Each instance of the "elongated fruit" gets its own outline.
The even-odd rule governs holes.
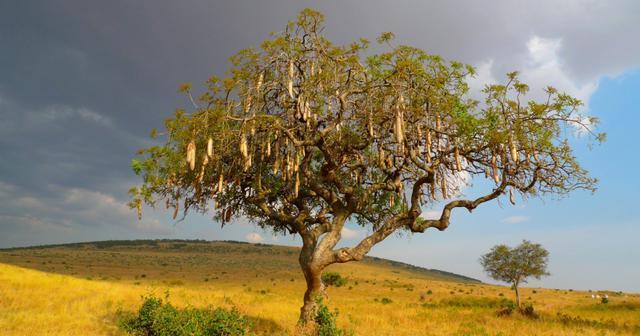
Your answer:
[[[516,204],[515,200],[515,196],[512,188],[510,189],[509,190],[509,199],[512,205],[515,205]]]
[[[211,137],[208,139],[207,148],[207,155],[208,157],[212,157],[213,155],[213,141]]]

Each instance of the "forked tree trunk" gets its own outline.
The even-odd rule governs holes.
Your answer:
[[[307,288],[304,295],[304,301],[300,311],[299,323],[305,325],[309,323],[313,323],[317,309],[316,299],[324,295],[324,286],[321,279],[322,271],[324,267],[319,267],[317,263],[313,261],[316,244],[304,244],[300,254],[299,261],[302,270],[305,277]]]
[[[302,270],[305,277],[307,288],[305,292],[303,305],[301,308],[299,323],[303,325],[313,324],[317,310],[317,299],[324,297],[324,285],[321,279],[322,271],[329,265],[336,262],[332,250],[340,239],[340,233],[347,218],[348,214],[343,211],[337,211],[332,221],[331,230],[322,236],[322,240],[318,242],[317,237],[310,234],[301,234],[303,244],[299,258],[299,262]]]

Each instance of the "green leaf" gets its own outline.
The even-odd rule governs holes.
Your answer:
[[[136,159],[132,159],[131,162],[131,166],[136,175],[140,175],[143,169],[143,163],[140,161]]]

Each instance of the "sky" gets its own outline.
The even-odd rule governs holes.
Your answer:
[[[212,74],[222,75],[229,67],[228,58],[241,48],[255,47],[273,31],[279,31],[305,7],[317,8],[327,16],[325,35],[341,45],[362,37],[373,40],[383,31],[394,31],[397,44],[407,44],[477,67],[478,75],[469,81],[474,95],[486,84],[504,81],[504,73],[519,69],[522,80],[530,84],[532,100],[541,96],[543,86],[552,85],[585,101],[583,112],[601,118],[599,130],[607,133],[609,140],[590,149],[581,137],[574,142],[579,161],[600,181],[597,193],[578,191],[565,198],[531,199],[512,207],[506,200],[483,205],[471,214],[461,210],[455,211],[448,231],[391,237],[372,249],[371,255],[459,273],[493,283],[483,272],[477,258],[498,243],[516,244],[525,239],[540,243],[550,251],[549,277],[529,282],[530,286],[581,289],[607,289],[640,292],[640,213],[636,207],[640,199],[638,140],[640,125],[640,2],[618,0],[460,1],[452,0],[422,1],[342,0],[306,1],[283,0],[187,1],[65,0],[55,1],[0,1],[0,248],[44,244],[113,239],[176,238],[217,240],[225,239],[276,244],[298,245],[299,241],[260,230],[241,220],[222,229],[207,216],[191,215],[181,222],[173,222],[168,213],[148,211],[141,222],[126,205],[128,188],[140,182],[129,167],[136,150],[151,144],[148,134],[176,109],[189,104],[177,89],[180,83],[192,82],[195,88]],[[367,230],[350,224],[343,233],[345,245],[355,244]]]

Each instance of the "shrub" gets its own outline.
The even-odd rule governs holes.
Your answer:
[[[384,297],[379,301],[383,304],[389,304],[393,302],[391,299]]]
[[[326,272],[322,274],[321,278],[324,284],[325,284],[329,286],[341,287],[347,284],[347,279],[341,276],[339,273],[335,272]]]
[[[609,302],[608,298],[606,297],[602,297],[601,302],[603,304],[608,304]]]
[[[539,316],[535,313],[533,305],[530,303],[524,303],[522,307],[520,309],[520,313],[525,316],[534,319],[538,317]]]
[[[428,295],[432,295],[433,294],[432,290],[429,289],[428,291],[420,294],[420,301],[424,301]]]
[[[347,336],[348,334],[346,330],[337,327],[336,320],[337,320],[338,312],[337,310],[332,313],[329,309],[323,302],[321,297],[316,298],[317,308],[316,314],[314,319],[317,327],[317,336]]]
[[[502,317],[506,316],[510,316],[516,308],[517,308],[515,303],[510,300],[506,300],[502,302],[501,307],[497,312],[497,316]]]
[[[180,310],[159,298],[152,296],[144,297],[144,301],[137,314],[119,312],[119,326],[126,332],[134,335],[173,336],[224,336],[247,335],[248,321],[235,310],[228,311],[220,308],[214,309],[205,309],[189,308]]]

